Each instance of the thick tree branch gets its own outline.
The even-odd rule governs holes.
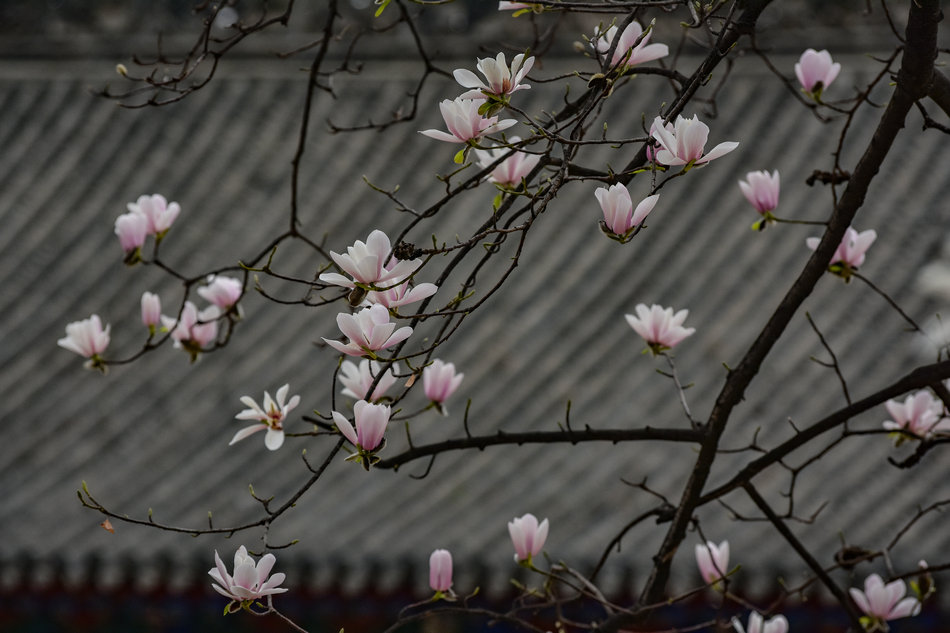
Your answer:
[[[950,376],[950,361],[919,367],[888,387],[837,411],[797,433],[796,435],[759,458],[749,463],[727,482],[702,495],[696,505],[703,505],[720,497],[725,494],[742,486],[760,472],[781,460],[789,454],[824,433],[839,426],[854,417],[912,390],[924,388]]]
[[[718,443],[734,408],[742,400],[745,390],[803,302],[808,297],[823,274],[831,257],[864,201],[871,182],[878,172],[895,138],[903,127],[906,116],[916,100],[926,93],[931,83],[936,47],[936,31],[941,12],[937,0],[921,0],[919,4],[911,3],[907,32],[907,43],[895,90],[866,150],[856,166],[853,175],[835,209],[820,243],[800,274],[744,357],[728,377],[717,399],[708,421],[708,440],[703,445],[694,470],[686,487],[678,510],[655,560],[655,565],[641,595],[642,603],[656,603],[665,592],[673,558],[683,540],[718,449]],[[608,622],[602,631],[615,631],[623,624],[622,617]]]
[[[746,492],[755,504],[765,515],[776,529],[835,597],[846,611],[849,617],[854,631],[861,631],[862,627],[858,615],[855,611],[847,595],[830,577],[819,563],[791,531],[781,518],[777,516],[765,500],[752,485],[747,483],[743,486]]]
[[[654,440],[676,442],[701,442],[704,434],[690,429],[671,429],[646,427],[641,429],[596,430],[588,428],[581,431],[569,430],[546,432],[534,432],[508,433],[501,431],[494,435],[482,436],[473,436],[415,447],[375,464],[376,468],[395,469],[404,464],[418,459],[454,450],[477,449],[481,450],[489,446],[504,445],[519,445],[537,443],[567,443],[574,444],[593,441],[608,441],[614,443],[633,441]]]

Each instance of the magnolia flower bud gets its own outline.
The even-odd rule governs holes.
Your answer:
[[[143,246],[146,238],[148,225],[146,218],[140,214],[134,213],[128,213],[118,216],[115,222],[114,231],[120,241],[121,246],[126,255],[131,255]]]
[[[161,304],[160,297],[156,294],[149,292],[144,292],[141,298],[141,315],[142,323],[149,329],[150,333],[154,333],[155,329],[161,320]]]
[[[453,583],[452,578],[453,574],[452,559],[450,552],[444,549],[438,549],[432,552],[429,561],[429,566],[430,574],[429,578],[430,587],[435,591],[441,593],[449,592]]]
[[[695,552],[696,560],[703,580],[709,584],[714,584],[719,582],[725,575],[728,571],[729,555],[730,554],[728,541],[724,541],[718,545],[708,540],[705,544],[695,545]]]

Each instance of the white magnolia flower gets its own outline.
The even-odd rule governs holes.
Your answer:
[[[696,114],[690,120],[677,115],[675,123],[664,124],[662,118],[656,117],[651,128],[651,134],[661,147],[656,153],[657,162],[670,166],[684,165],[688,166],[701,165],[735,150],[739,142],[722,142],[704,155],[705,146],[710,128],[699,120]]]
[[[295,395],[287,402],[286,398],[289,391],[289,384],[285,384],[276,392],[276,402],[265,390],[263,407],[258,405],[254,399],[249,396],[241,396],[241,402],[249,408],[238,413],[234,418],[244,420],[259,420],[258,424],[251,425],[237,432],[229,443],[231,445],[259,431],[266,430],[265,445],[270,450],[276,450],[281,447],[285,439],[283,425],[288,413],[300,403],[300,395]]]
[[[479,114],[480,100],[458,98],[453,101],[445,100],[440,103],[440,110],[449,132],[433,129],[419,131],[424,135],[437,140],[454,143],[476,143],[485,135],[501,131],[518,123],[516,119],[507,119],[499,121],[497,116],[486,117]]]
[[[212,588],[222,595],[233,600],[227,607],[227,612],[236,612],[243,605],[267,596],[287,591],[279,586],[285,579],[285,573],[269,574],[276,561],[274,554],[265,554],[257,564],[244,547],[240,546],[234,557],[233,576],[227,573],[227,569],[215,550],[215,567],[207,573],[217,582],[212,584]]]
[[[356,399],[377,402],[385,396],[385,392],[398,380],[394,374],[400,370],[397,362],[384,374],[380,378],[370,398],[367,393],[374,381],[381,371],[381,366],[378,362],[362,359],[358,365],[346,359],[341,365],[339,378],[344,387],[342,394]]]
[[[670,53],[667,44],[649,44],[652,31],[643,36],[639,43],[634,45],[643,33],[643,27],[637,22],[633,21],[625,29],[621,35],[613,54],[610,66],[617,66],[623,62],[623,68],[627,68],[664,57]],[[619,29],[615,24],[601,34],[599,26],[595,31],[593,41],[596,52],[603,60],[613,43]]]
[[[207,279],[207,285],[198,288],[197,292],[201,297],[225,311],[230,309],[241,298],[243,291],[243,282],[237,279],[221,275],[209,275]]]
[[[386,307],[380,304],[376,304],[368,308],[364,308],[354,315],[343,313],[338,314],[337,323],[341,332],[349,338],[349,342],[345,344],[339,341],[322,338],[326,343],[335,349],[345,354],[353,356],[376,356],[373,352],[393,346],[407,339],[412,333],[412,327],[405,326],[396,330],[396,324],[390,321],[390,314]]]
[[[457,82],[464,87],[472,89],[458,97],[463,99],[483,100],[490,96],[496,97],[504,100],[518,90],[530,89],[530,85],[520,83],[534,65],[535,58],[519,54],[514,57],[509,68],[506,62],[505,53],[499,52],[495,58],[478,59],[476,68],[486,77],[484,82],[469,69],[456,69],[453,74]]]
[[[733,626],[737,633],[787,633],[789,625],[788,621],[784,616],[780,615],[775,616],[765,621],[762,615],[753,611],[750,615],[748,622],[748,628],[744,628],[738,618],[733,618],[732,621]]]
[[[371,232],[365,243],[358,240],[348,248],[346,254],[341,254],[331,251],[330,256],[338,266],[352,278],[348,278],[338,273],[324,273],[319,276],[320,281],[348,288],[355,288],[357,283],[366,286],[388,287],[407,279],[421,264],[420,259],[406,260],[393,260],[388,266],[386,262],[392,251],[390,239],[385,233],[377,229]]]
[[[673,308],[664,308],[656,304],[648,307],[644,304],[638,304],[635,308],[636,316],[628,314],[624,316],[628,323],[647,343],[655,354],[671,348],[695,332],[694,328],[681,327],[688,315],[688,310],[680,310],[674,314]]]
[[[906,591],[905,581],[898,579],[886,584],[878,574],[872,574],[865,580],[863,592],[855,588],[849,588],[850,595],[859,608],[876,623],[881,623],[891,620],[918,615],[921,609],[921,604],[917,599],[912,597],[904,598]]]

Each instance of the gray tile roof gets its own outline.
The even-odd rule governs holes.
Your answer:
[[[159,291],[167,307],[181,300],[177,285],[153,268],[124,268],[111,223],[137,195],[160,191],[184,210],[162,247],[163,258],[190,274],[247,259],[287,224],[289,179],[304,78],[291,64],[248,62],[173,108],[128,112],[87,92],[114,79],[107,65],[0,63],[0,340],[2,424],[0,556],[57,554],[72,570],[92,551],[114,577],[122,559],[147,560],[164,550],[183,562],[257,543],[257,531],[223,539],[179,536],[115,522],[114,536],[96,526],[102,517],[80,507],[75,494],[81,480],[108,507],[141,518],[152,508],[156,521],[202,527],[210,510],[219,526],[261,516],[246,487],[280,500],[308,475],[298,451],[318,460],[327,443],[303,437],[269,453],[258,435],[228,448],[243,394],[259,397],[289,381],[304,410],[329,411],[335,356],[315,343],[336,335],[335,308],[283,307],[249,295],[231,346],[190,366],[185,355],[167,347],[104,376],[81,370],[81,360],[54,345],[66,323],[98,312],[112,327],[111,355],[133,353],[145,338],[137,314],[141,291]],[[570,399],[572,424],[600,428],[686,425],[672,385],[622,318],[641,302],[688,308],[697,333],[675,351],[694,414],[707,413],[730,365],[738,359],[807,258],[804,240],[817,229],[785,225],[757,234],[747,228],[756,218],[735,183],[748,170],[778,168],[782,175],[781,216],[820,219],[830,204],[827,190],[801,184],[814,168],[827,168],[837,128],[821,125],[753,60],[740,64],[720,100],[709,141],[739,140],[739,150],[665,188],[645,232],[622,248],[599,234],[593,183],[567,186],[533,231],[514,278],[437,354],[467,374],[444,419],[430,411],[412,425],[415,444],[461,436],[464,399],[471,398],[471,432],[555,430]],[[278,560],[338,561],[353,569],[352,588],[370,581],[364,561],[380,561],[385,583],[397,581],[404,560],[421,567],[434,547],[448,547],[456,556],[457,586],[470,584],[479,565],[488,567],[490,590],[504,590],[513,568],[505,523],[528,510],[552,522],[547,552],[582,569],[590,566],[613,535],[652,500],[623,483],[648,477],[651,488],[676,499],[696,452],[689,444],[578,445],[531,445],[443,455],[423,480],[421,462],[394,472],[367,472],[341,460],[271,531],[271,543],[300,540]],[[435,102],[458,91],[447,83],[426,89],[421,119],[385,133],[327,134],[319,122],[352,123],[384,118],[412,83],[413,63],[373,63],[363,75],[338,78],[339,101],[318,97],[302,177],[301,214],[304,230],[337,252],[378,227],[394,235],[405,219],[360,181],[361,174],[421,208],[442,194],[433,174],[451,171],[453,148],[418,135],[415,130],[441,126]],[[914,285],[918,270],[940,256],[948,222],[947,143],[935,132],[922,133],[912,118],[858,217],[857,226],[880,233],[862,270],[919,321],[945,308],[946,298],[922,292]],[[806,516],[828,502],[817,524],[792,527],[828,563],[842,532],[850,543],[881,548],[915,505],[950,495],[939,450],[910,474],[887,465],[886,457],[898,453],[882,435],[845,441],[797,481],[797,509]],[[897,314],[858,281],[847,285],[828,274],[805,305],[834,348],[856,399],[922,362],[928,361]],[[800,313],[737,409],[723,446],[743,447],[754,435],[767,447],[793,435],[788,419],[802,426],[844,403],[833,373],[808,360],[826,355]],[[727,510],[711,504],[698,511],[706,537],[729,541],[749,583],[765,591],[777,573],[797,579],[804,568],[763,524],[732,522]],[[604,117],[617,136],[633,135],[669,94],[663,83],[644,77],[614,98]],[[408,237],[418,244],[465,234],[490,214],[493,191],[483,186]],[[605,580],[615,585],[630,567],[640,579],[663,531],[650,524],[629,533]],[[894,554],[903,565],[947,550],[948,536],[932,516]],[[322,264],[307,247],[288,246],[274,259],[281,272],[310,278]],[[839,94],[870,75],[865,59],[844,57]],[[558,89],[537,85],[518,100],[534,113],[561,97]],[[859,116],[846,153],[852,163],[863,147],[877,113]],[[788,474],[773,468],[755,480],[777,506]],[[724,482],[731,468],[753,458],[746,453],[723,458],[710,483]],[[266,291],[287,299],[300,298],[299,290],[261,276]],[[691,552],[678,557],[678,583],[696,582]],[[883,407],[860,418],[854,426],[874,429],[886,416]],[[406,441],[395,427],[384,455],[394,454]],[[826,444],[821,441],[788,459],[799,464]],[[591,149],[580,160],[594,166],[608,153]],[[726,498],[739,511],[751,511],[741,494]],[[417,392],[404,403],[407,409],[425,404]],[[483,272],[486,283],[501,270],[496,265]],[[451,296],[454,278],[436,299]],[[308,428],[295,417],[288,430]]]

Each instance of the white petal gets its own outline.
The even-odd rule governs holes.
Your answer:
[[[230,446],[242,440],[251,435],[258,432],[270,428],[264,424],[257,424],[245,428],[237,432],[229,443]]]
[[[279,449],[284,442],[284,431],[269,428],[265,436],[265,446],[272,451]]]

